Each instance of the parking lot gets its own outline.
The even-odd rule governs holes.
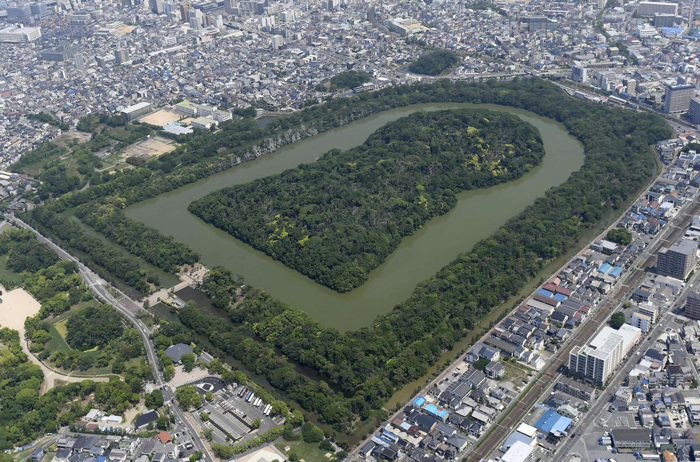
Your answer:
[[[228,444],[232,441],[227,441],[227,435],[231,436],[234,443],[254,438],[257,434],[266,432],[271,429],[280,426],[272,418],[264,415],[263,411],[267,403],[262,403],[257,407],[239,397],[237,392],[224,388],[218,388],[213,392],[216,396],[213,402],[205,404],[200,411],[209,414],[209,420],[201,422],[203,427],[213,429],[213,441],[222,444]],[[203,381],[195,385],[203,385],[205,389],[209,385],[219,387],[216,383],[210,380]],[[260,427],[255,429],[252,422],[256,419],[260,419]]]
[[[208,392],[215,394],[220,391],[226,389],[226,383],[218,377],[209,376],[211,377],[205,377],[194,381],[190,384],[195,385],[197,390],[200,394],[204,395]]]

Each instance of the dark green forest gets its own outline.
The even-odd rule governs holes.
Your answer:
[[[38,207],[27,214],[22,214],[22,218],[31,221],[44,235],[49,234],[56,238],[61,245],[73,252],[80,252],[82,261],[102,277],[111,282],[118,280],[122,281],[143,295],[149,294],[151,290],[149,282],[157,285],[159,280],[142,268],[136,258],[122,254],[120,250],[105,244],[99,239],[89,235],[82,230],[79,225],[62,215],[53,211],[48,207]],[[138,225],[134,221],[134,226]]]
[[[424,54],[410,64],[408,70],[413,73],[433,76],[441,74],[457,66],[460,62],[460,57],[453,52],[446,50],[438,50]]]
[[[104,305],[99,307],[89,307],[71,316],[66,325],[66,341],[72,348],[84,350],[107,345],[112,340],[122,336],[124,331],[124,327],[121,315],[117,313],[115,309],[108,306]]]
[[[191,265],[198,261],[199,256],[187,246],[176,241],[171,237],[162,236],[158,231],[143,224],[126,218],[118,208],[99,201],[82,205],[76,209],[76,215],[84,223],[100,232],[112,241],[124,247],[131,253],[139,256],[149,263],[167,272],[174,273],[178,272],[181,266],[186,264]]]
[[[189,210],[203,220],[229,233],[325,286],[341,292],[348,292],[366,281],[369,272],[383,263],[388,255],[396,249],[403,237],[412,234],[431,218],[446,213],[457,204],[456,193],[466,190],[488,187],[518,178],[541,161],[544,151],[538,130],[514,115],[483,110],[462,110],[416,113],[386,125],[370,136],[364,144],[347,151],[330,151],[318,161],[259,180],[214,192],[190,204]]]

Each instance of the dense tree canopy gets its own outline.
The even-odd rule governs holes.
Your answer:
[[[460,62],[459,56],[453,52],[445,50],[439,50],[424,54],[410,64],[408,68],[410,72],[418,74],[429,75],[439,75],[448,70],[457,66]]]
[[[193,265],[200,257],[187,246],[176,241],[172,238],[161,235],[158,231],[143,224],[126,218],[115,206],[104,203],[89,203],[77,208],[76,215],[86,224],[99,231],[111,240],[127,249],[130,253],[140,256],[149,263],[167,272],[176,273],[183,264]]]
[[[451,110],[432,113],[415,113],[384,126],[358,147],[344,152],[331,150],[318,161],[272,176],[212,193],[190,204],[189,211],[335,291],[346,292],[362,284],[370,271],[380,265],[399,244],[402,238],[413,233],[432,217],[446,213],[457,204],[456,194],[465,190],[482,188],[515,179],[539,163],[544,154],[539,132],[531,125],[510,114],[481,110]]]
[[[360,86],[365,83],[369,82],[371,80],[370,75],[365,72],[359,71],[347,71],[332,77],[330,83],[338,88],[345,89],[352,89]]]
[[[27,272],[33,273],[50,266],[58,261],[58,256],[46,246],[38,241],[34,233],[27,230],[8,229],[0,234],[0,255],[8,255],[7,267],[11,270],[18,273]]]
[[[102,305],[98,307],[89,307],[71,316],[68,320],[66,327],[67,331],[66,338],[67,343],[73,348],[78,349],[88,349],[105,346],[111,341],[122,336],[124,331],[124,327],[121,315],[113,308],[107,305]]]
[[[612,229],[607,233],[606,238],[610,241],[622,245],[629,245],[632,241],[632,234],[628,231],[624,229],[619,228],[617,229]]]

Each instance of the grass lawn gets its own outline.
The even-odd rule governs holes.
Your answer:
[[[509,361],[505,361],[501,363],[505,366],[506,371],[505,375],[501,379],[501,381],[510,381],[515,386],[522,386],[521,381],[528,379],[528,374],[534,371],[534,369],[515,363]]]
[[[11,282],[20,283],[22,280],[21,275],[7,268],[8,255],[2,255],[0,258],[0,280],[11,281]]]
[[[309,444],[302,441],[292,441],[288,442],[284,441],[275,445],[283,454],[289,455],[290,453],[294,453],[306,462],[328,462],[334,457],[325,457],[326,451],[321,450],[318,443]],[[290,446],[291,449],[287,452],[283,451],[286,446]]]
[[[54,326],[63,339],[65,339],[67,334],[67,325],[68,319],[64,319],[64,320],[54,323]]]
[[[45,348],[52,352],[57,351],[72,351],[72,349],[67,343],[63,334],[58,329],[56,324],[53,324],[50,333],[52,337]],[[65,328],[65,320],[60,323],[64,330]]]

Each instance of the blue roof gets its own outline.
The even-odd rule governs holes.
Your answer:
[[[439,412],[438,415],[440,418],[444,418],[443,419],[448,417],[449,413],[447,410],[443,410]]]
[[[432,415],[437,415],[437,406],[434,404],[428,404],[425,408],[425,410],[429,413],[434,414]]]
[[[552,297],[553,293],[552,292],[545,289],[539,289],[537,292],[537,293],[547,297]]]
[[[419,397],[414,400],[413,404],[419,407],[421,407],[426,401],[427,400],[423,397]]]
[[[566,295],[560,294],[555,294],[554,293],[553,298],[561,302],[565,301],[568,297]]]
[[[607,263],[603,263],[598,269],[599,271],[604,273],[607,274],[612,268],[612,266]]]
[[[616,267],[611,270],[608,274],[616,278],[620,276],[622,272],[622,268],[620,267]]]
[[[558,432],[560,433],[567,430],[572,423],[572,419],[562,416],[556,412],[550,410],[545,412],[536,423],[534,426],[546,433],[553,433]]]

